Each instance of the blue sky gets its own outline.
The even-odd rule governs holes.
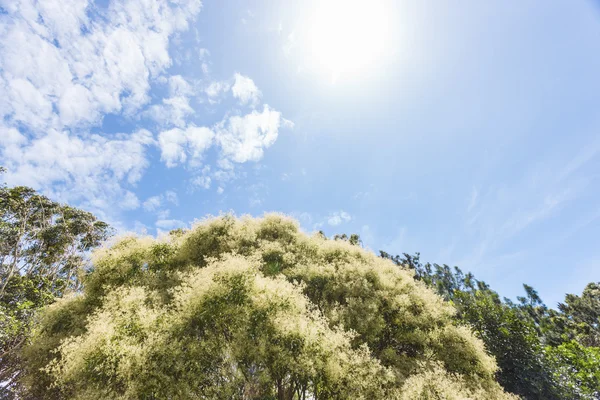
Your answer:
[[[600,4],[590,1],[535,1],[381,2],[244,1],[56,0],[0,0],[0,163],[9,169],[4,179],[10,184],[30,185],[56,199],[90,210],[120,229],[155,234],[190,223],[196,218],[227,211],[257,215],[274,210],[295,216],[306,231],[359,233],[368,248],[396,253],[420,251],[424,260],[458,266],[487,281],[504,296],[520,295],[523,281],[534,286],[550,306],[561,300],[565,292],[580,292],[587,282],[600,280],[600,272]]]

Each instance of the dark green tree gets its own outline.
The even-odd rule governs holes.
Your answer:
[[[576,340],[585,346],[600,347],[600,282],[595,283],[593,282],[587,285],[580,296],[572,294],[566,294],[564,302],[559,304],[560,314],[554,315],[553,321],[556,325],[554,329],[561,333],[562,338],[566,340]]]
[[[506,299],[504,300],[483,281],[479,281],[470,273],[465,274],[457,267],[451,268],[446,265],[421,263],[419,253],[412,255],[406,253],[401,256],[393,256],[381,250],[381,257],[389,259],[398,265],[414,270],[416,279],[423,281],[426,285],[435,289],[438,294],[454,305],[457,311],[456,317],[459,322],[470,326],[484,342],[487,350],[495,357],[499,367],[497,378],[500,384],[508,391],[528,399],[563,399],[565,393],[555,381],[552,367],[545,359],[543,342],[540,334],[544,319],[547,314],[547,309],[533,288],[525,285],[526,296],[519,298],[520,304],[514,304]]]
[[[91,213],[55,202],[27,187],[9,187],[2,185],[0,191],[0,398],[10,398],[16,396],[19,390],[18,380],[21,373],[20,350],[29,339],[33,318],[37,310],[69,291],[78,290],[80,283],[80,276],[87,261],[87,253],[110,235],[110,229],[107,224],[99,220]]]

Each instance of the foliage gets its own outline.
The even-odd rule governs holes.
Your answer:
[[[572,398],[591,400],[600,398],[600,348],[596,347],[587,347],[576,341],[572,340],[555,347],[547,347],[548,358],[554,366],[555,372],[555,378],[560,381]]]
[[[310,237],[300,232],[295,221],[278,215],[237,219],[228,215],[203,221],[190,230],[159,239],[127,237],[94,253],[94,271],[85,278],[83,292],[60,300],[45,310],[32,343],[24,350],[27,372],[25,380],[31,397],[82,399],[195,398],[218,399],[511,399],[495,381],[496,363],[470,329],[455,322],[453,307],[413,278],[411,272],[343,240],[328,240],[321,235]]]
[[[560,399],[560,392],[553,381],[551,372],[544,362],[543,348],[536,330],[536,324],[531,320],[523,317],[523,310],[503,303],[497,293],[491,290],[485,282],[479,281],[471,274],[463,274],[459,268],[450,269],[447,265],[422,264],[418,253],[412,256],[405,253],[403,257],[393,257],[382,251],[382,257],[389,258],[399,265],[405,265],[414,270],[417,278],[436,290],[442,296],[457,308],[456,320],[469,325],[484,342],[487,350],[495,357],[499,367],[497,378],[500,384],[508,391],[530,399]]]
[[[598,284],[590,283],[581,296],[566,294],[565,303],[560,303],[558,311],[548,309],[532,286],[524,284],[525,296],[520,296],[517,303],[499,297],[485,282],[476,280],[471,273],[465,274],[457,267],[451,268],[446,265],[421,264],[419,254],[394,256],[382,251],[381,257],[392,260],[397,265],[413,269],[416,279],[424,282],[456,307],[456,320],[469,325],[484,342],[487,351],[496,358],[499,368],[496,378],[506,390],[528,399],[596,399],[600,392],[598,347],[592,347],[597,344],[600,312],[600,293]]]
[[[21,372],[19,356],[19,350],[29,339],[31,324],[36,311],[53,300],[55,296],[61,296],[69,290],[75,290],[79,285],[79,275],[85,262],[85,254],[109,234],[108,226],[97,219],[90,213],[55,202],[27,187],[17,187],[9,188],[3,185],[0,189],[0,383],[0,396],[6,398],[17,395],[19,389],[16,382]]]
[[[586,346],[591,346],[600,347],[600,282],[596,283],[591,282],[587,285],[581,296],[570,294],[565,295],[565,301],[558,306],[560,313],[552,315],[553,328],[560,333],[563,340],[570,340],[574,339]]]

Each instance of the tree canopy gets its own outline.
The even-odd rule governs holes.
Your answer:
[[[598,284],[590,283],[580,296],[567,293],[564,303],[559,304],[559,310],[548,309],[532,286],[524,284],[525,295],[517,297],[518,303],[503,299],[484,282],[478,280],[470,273],[464,274],[459,268],[421,262],[419,253],[412,255],[393,256],[381,250],[380,255],[400,266],[405,266],[414,271],[416,278],[433,289],[456,308],[455,319],[471,327],[477,336],[483,340],[487,351],[494,356],[498,364],[497,380],[506,390],[527,399],[569,399],[594,400],[600,398],[600,349],[597,345],[600,306]]]
[[[53,201],[30,188],[21,186],[12,188],[2,185],[0,189],[0,397],[5,398],[16,396],[20,388],[16,383],[21,373],[20,349],[29,340],[31,328],[36,311],[67,292],[78,290],[80,283],[80,278],[87,261],[87,253],[110,234],[110,229],[107,224],[99,220],[91,213]]]
[[[177,231],[160,239],[130,236],[94,253],[94,270],[84,278],[82,292],[64,297],[44,310],[33,341],[23,352],[26,368],[25,382],[31,396],[58,399],[196,398],[217,399],[511,399],[495,380],[497,364],[485,351],[483,342],[467,326],[456,321],[454,307],[414,278],[412,272],[344,240],[329,240],[318,234],[311,237],[301,232],[294,220],[274,214],[256,219],[248,217],[238,219],[228,215],[205,220],[188,231]]]

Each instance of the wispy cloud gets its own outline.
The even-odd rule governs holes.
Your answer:
[[[162,229],[166,229],[171,230],[173,229],[186,227],[187,225],[186,223],[180,220],[172,219],[160,219],[155,222],[156,227]]]
[[[159,195],[152,196],[148,198],[144,201],[142,205],[144,210],[148,212],[153,212],[158,210],[162,207],[168,203],[177,206],[179,203],[179,201],[177,193],[171,190],[169,190]]]
[[[547,163],[525,172],[521,179],[510,184],[490,186],[484,190],[473,188],[470,194],[465,219],[464,231],[462,235],[463,240],[467,238],[473,250],[467,252],[458,262],[469,267],[476,267],[484,264],[488,268],[511,254],[524,255],[525,247],[519,247],[515,239],[534,231],[539,226],[557,216],[564,209],[574,204],[588,189],[591,179],[583,176],[575,176],[578,170],[597,155],[599,150],[594,142],[583,151],[573,156],[565,166]],[[577,231],[577,222],[573,222],[573,226],[565,226],[563,232]],[[578,224],[584,226],[589,218]]]
[[[468,206],[467,208],[467,212],[471,212],[476,205],[477,203],[479,193],[477,189],[474,187],[473,186],[469,200]]]
[[[327,223],[331,226],[337,226],[345,222],[348,222],[352,220],[352,216],[348,213],[342,210],[331,213],[327,218]]]

